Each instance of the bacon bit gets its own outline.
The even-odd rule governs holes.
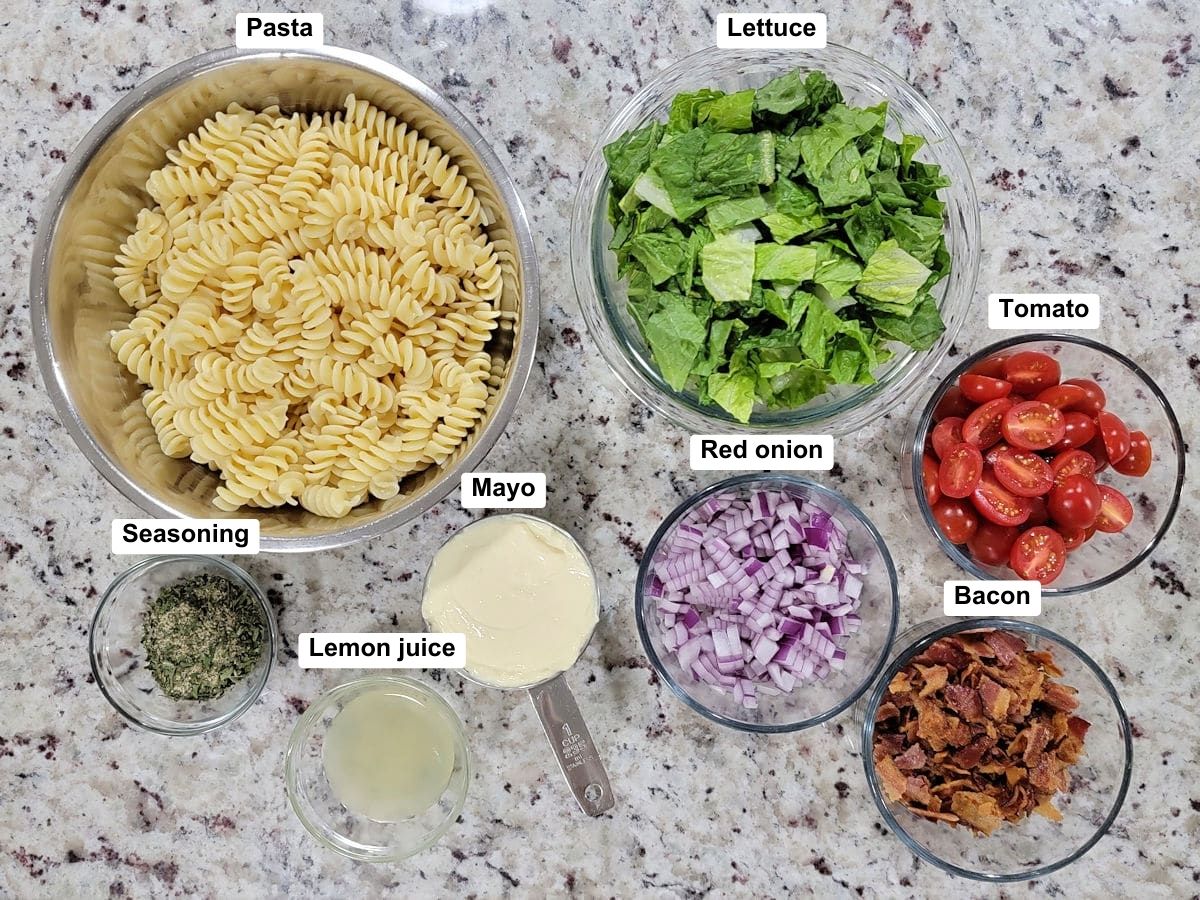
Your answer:
[[[1055,708],[1069,713],[1078,707],[1077,691],[1072,687],[1058,683],[1052,683],[1046,686],[1041,699],[1046,703]]]
[[[989,630],[938,639],[892,679],[885,701],[877,711],[874,756],[883,791],[888,798],[924,818],[991,834],[1003,821],[1016,822],[1035,812],[1055,822],[1063,817],[1051,802],[1054,795],[1069,788],[1068,767],[1082,758],[1089,722],[1068,714],[1079,706],[1075,689],[1051,680],[1062,674],[1048,650],[1029,651],[1019,634]]]
[[[927,763],[927,758],[925,753],[920,744],[913,744],[902,754],[895,757],[894,762],[899,769],[918,770],[924,767]]]
[[[902,774],[890,757],[885,756],[876,761],[876,768],[885,794],[891,802],[897,802],[903,797],[907,784],[906,776]]]
[[[948,705],[965,720],[973,722],[983,719],[983,704],[978,691],[973,688],[960,684],[948,684],[944,689],[943,693]]]
[[[984,635],[983,640],[992,648],[1002,665],[1007,668],[1011,667],[1021,654],[1027,652],[1026,645],[1021,638],[1007,632],[997,630],[993,630]]]
[[[917,696],[924,698],[946,686],[949,674],[949,670],[944,666],[939,665],[928,667],[924,667],[918,664],[916,668],[920,671],[925,683]]]
[[[995,799],[987,794],[966,790],[955,793],[951,800],[951,809],[963,821],[982,834],[989,835],[1001,824],[1001,810]]]
[[[1012,692],[1002,687],[990,678],[985,677],[980,680],[979,691],[986,714],[996,722],[1004,721],[1007,716],[1009,704],[1012,698]]]

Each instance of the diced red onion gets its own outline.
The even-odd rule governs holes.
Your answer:
[[[823,678],[844,666],[846,655],[841,643],[860,629],[859,607],[866,565],[850,557],[845,526],[826,510],[805,499],[769,490],[711,497],[684,519],[656,555],[647,589],[648,596],[655,599],[666,651],[676,655],[681,667],[697,681],[729,693],[746,709],[756,709],[760,696],[791,692],[802,681]]]

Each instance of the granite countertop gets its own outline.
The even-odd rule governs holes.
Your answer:
[[[392,59],[445,92],[495,146],[528,205],[542,270],[542,336],[530,386],[488,464],[496,470],[546,470],[551,488],[547,517],[578,534],[598,570],[604,597],[601,629],[570,678],[606,761],[619,802],[611,816],[588,821],[574,807],[526,700],[431,674],[468,725],[476,766],[462,822],[436,847],[401,865],[357,865],[319,847],[290,812],[283,788],[283,752],[292,726],[309,701],[347,675],[280,665],[258,705],[224,732],[174,741],[134,731],[105,703],[89,674],[85,641],[98,594],[129,561],[109,556],[109,520],[137,513],[86,464],[53,413],[31,351],[26,278],[42,200],[77,140],[125,92],[163,66],[230,41],[236,4],[48,0],[0,22],[0,71],[8,113],[0,165],[0,461],[0,691],[0,896],[56,896],[416,896],[777,896],[784,893],[884,897],[988,893],[917,862],[885,828],[838,726],[759,739],[712,726],[685,709],[647,667],[632,620],[632,580],[646,540],[684,493],[719,476],[690,473],[685,434],[635,402],[605,366],[584,328],[569,273],[567,222],[582,165],[606,119],[654,72],[712,41],[711,20],[724,5],[619,0],[602,11],[586,1],[341,3],[326,6],[326,41]],[[979,187],[984,243],[979,290],[1091,290],[1104,298],[1102,338],[1130,355],[1161,383],[1191,435],[1199,424],[1200,344],[1196,123],[1200,115],[1200,20],[1188,0],[963,4],[932,0],[827,2],[831,38],[877,57],[914,83],[947,120],[962,145]],[[1200,891],[1197,626],[1190,604],[1200,585],[1195,548],[1200,529],[1193,481],[1172,531],[1146,564],[1110,588],[1049,604],[1040,621],[1078,641],[1115,680],[1134,724],[1136,761],[1128,800],[1112,831],[1081,862],[1038,883],[1007,886],[1004,894],[1181,897]],[[288,643],[301,631],[415,628],[419,579],[440,541],[470,518],[452,498],[415,523],[367,544],[312,555],[252,557],[248,567],[270,590]],[[902,628],[940,614],[941,582],[956,572],[910,513],[895,462],[907,412],[899,411],[838,444],[839,467],[822,479],[861,504],[891,542],[902,584]],[[983,345],[990,335],[972,321],[959,336],[958,353]]]

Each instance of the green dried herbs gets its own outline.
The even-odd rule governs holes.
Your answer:
[[[247,589],[219,575],[201,574],[180,579],[162,589],[144,616],[142,636],[149,670],[164,693],[173,699],[205,701],[220,697],[229,687],[247,676],[258,662],[266,638],[258,602]]]

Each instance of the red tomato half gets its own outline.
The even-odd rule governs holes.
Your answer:
[[[1013,545],[1010,554],[1010,566],[1022,579],[1037,580],[1044,584],[1052,583],[1061,573],[1065,564],[1066,548],[1063,539],[1054,529],[1044,526],[1037,526],[1024,531]]]
[[[1032,450],[1043,450],[1052,447],[1062,439],[1065,433],[1065,420],[1062,411],[1039,401],[1028,401],[1014,405],[1004,413],[1001,424],[1001,429],[1004,437],[1011,445]]]
[[[1035,399],[1064,411],[1074,408],[1078,404],[1082,403],[1086,400],[1087,395],[1083,388],[1069,383],[1064,383],[1047,388],[1040,392]]]
[[[941,496],[938,484],[938,463],[930,454],[925,453],[922,460],[922,484],[926,502],[930,507],[937,503]]]
[[[1028,527],[1043,525],[1049,522],[1049,515],[1046,500],[1042,495],[1037,497],[1029,498],[1031,513],[1025,524]]]
[[[1081,449],[1093,457],[1096,473],[1103,471],[1109,467],[1109,461],[1104,443],[1101,435],[1097,434],[1090,442]]]
[[[1060,534],[1064,542],[1065,548],[1068,553],[1076,549],[1081,546],[1086,542],[1090,535],[1086,529],[1059,529]]]
[[[1094,380],[1078,378],[1065,380],[1064,384],[1077,386],[1083,389],[1086,395],[1084,400],[1073,405],[1073,409],[1095,416],[1105,407],[1106,397],[1104,391]]]
[[[1083,475],[1076,474],[1067,476],[1060,485],[1055,486],[1049,497],[1048,510],[1055,523],[1067,529],[1085,529],[1095,522],[1101,508],[1101,492],[1093,480]]]
[[[976,532],[979,522],[978,515],[969,503],[949,498],[944,498],[932,507],[933,516],[939,528],[949,541],[955,544],[965,544]]]
[[[1131,436],[1128,428],[1118,416],[1107,410],[1102,410],[1097,414],[1096,422],[1103,441],[1108,461],[1114,465],[1123,459],[1129,453],[1131,445]]]
[[[976,363],[968,370],[968,374],[982,376],[997,379],[1004,379],[1005,361],[1007,357],[1003,354],[997,354],[986,358]]]
[[[998,457],[1003,453],[1012,449],[1006,442],[1001,441],[988,448],[984,455],[985,463],[994,466]]]
[[[1077,474],[1092,478],[1096,475],[1097,469],[1095,458],[1084,450],[1074,449],[1057,454],[1050,463],[1055,485],[1061,484],[1068,476]]]
[[[1050,465],[1037,454],[1026,450],[1011,448],[1004,452],[997,454],[993,466],[993,473],[1000,484],[1016,495],[1023,497],[1038,497],[1048,492],[1053,485],[1053,475]]]
[[[1100,512],[1095,521],[1096,530],[1108,533],[1116,533],[1121,531],[1131,523],[1134,514],[1131,502],[1118,490],[1108,485],[1099,485],[1101,500]]]
[[[986,565],[1000,565],[1008,563],[1011,549],[1019,534],[1019,529],[1013,526],[1004,526],[995,524],[987,520],[980,520],[973,536],[967,541],[968,547],[974,559]]]
[[[1006,398],[1000,398],[988,402],[980,406],[968,415],[963,425],[963,440],[985,450],[1001,439],[1001,422],[1005,414],[1012,406],[1012,401]]]
[[[1035,396],[1042,391],[1059,383],[1061,376],[1061,370],[1058,361],[1046,354],[1034,351],[1021,351],[1007,358],[1004,365],[1005,379],[1012,384],[1014,392],[1030,396]]]
[[[941,420],[935,426],[931,435],[931,441],[934,452],[939,459],[943,458],[951,447],[963,441],[962,428],[964,421],[962,417],[952,416]]]
[[[938,486],[943,496],[960,499],[970,496],[979,482],[983,469],[983,459],[979,449],[971,444],[963,442],[953,446],[941,460],[938,477]]]
[[[1014,495],[999,483],[991,472],[983,474],[971,495],[971,501],[983,517],[996,524],[1003,525],[1019,525],[1025,523],[1031,514],[1031,505],[1028,499]]]
[[[1012,385],[1006,381],[988,376],[967,373],[959,377],[958,384],[965,397],[972,402],[980,404],[1007,396],[1012,390]]]
[[[973,406],[964,396],[960,388],[956,385],[949,388],[936,404],[933,414],[933,421],[938,422],[951,416],[966,417],[970,412]]]
[[[1113,463],[1113,469],[1121,474],[1136,477],[1144,476],[1149,470],[1152,464],[1153,452],[1148,436],[1143,431],[1133,431],[1130,435],[1130,448],[1127,454],[1118,462]]]
[[[1074,411],[1066,411],[1064,415],[1065,432],[1063,437],[1052,449],[1056,451],[1060,451],[1084,446],[1092,440],[1096,433],[1095,421],[1085,413]]]

